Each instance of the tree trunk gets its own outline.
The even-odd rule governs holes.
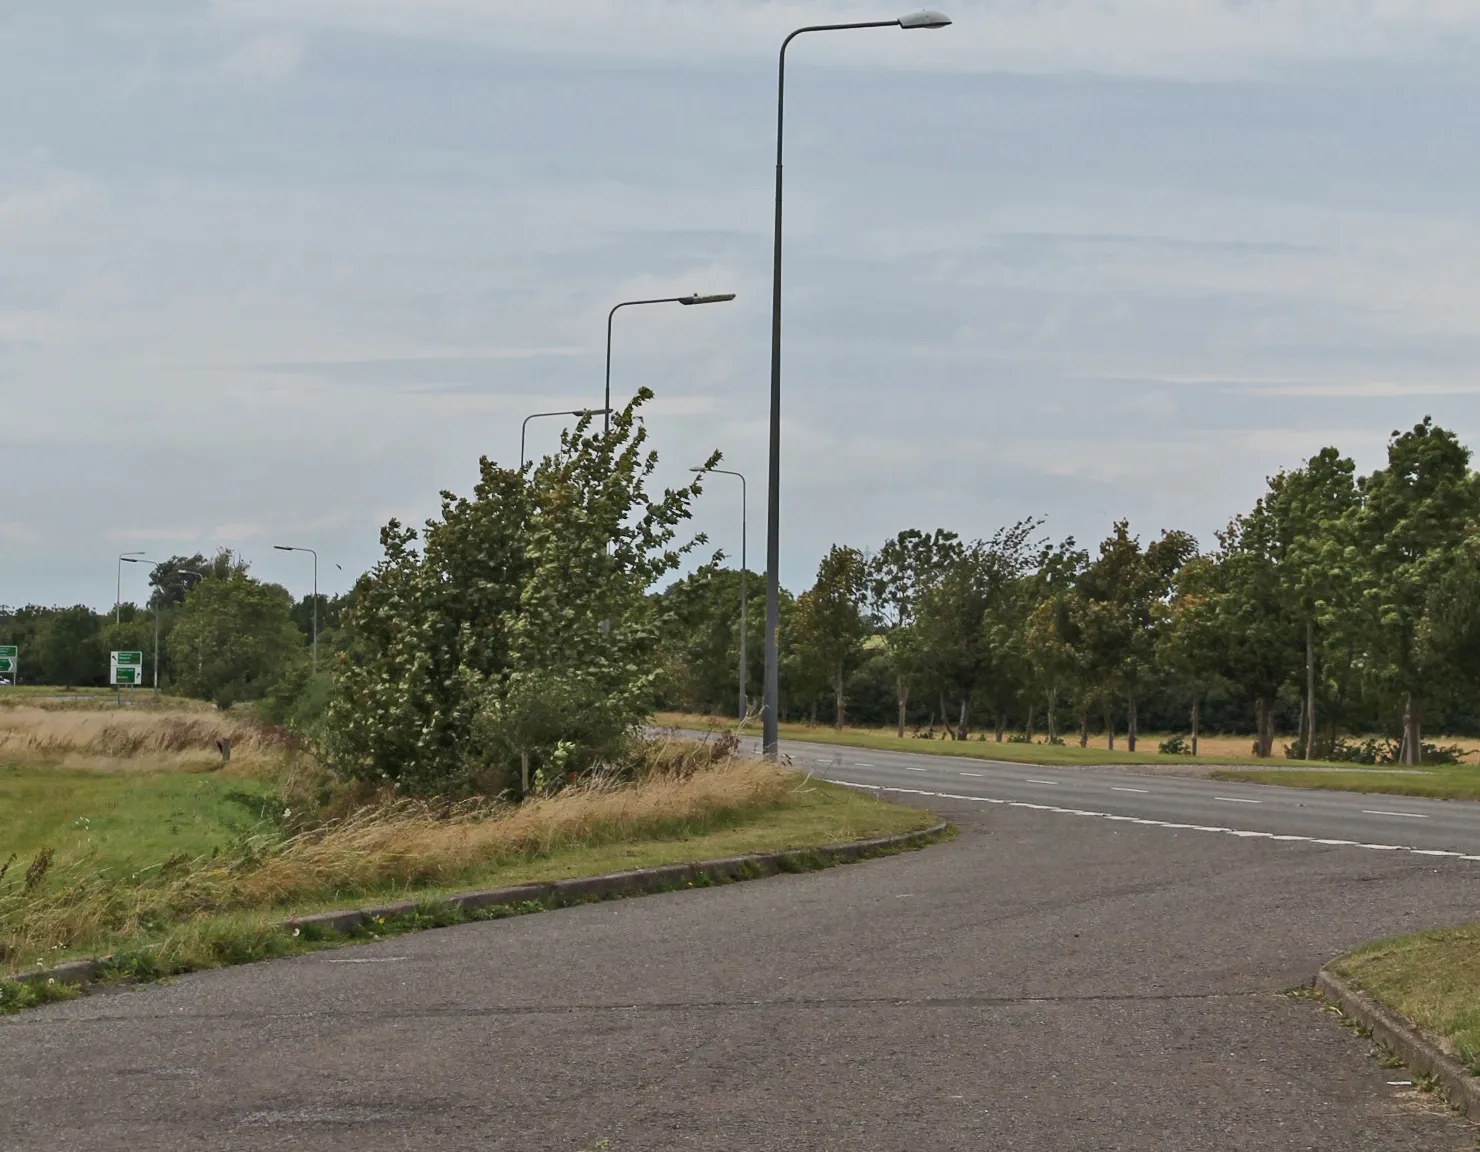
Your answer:
[[[1200,698],[1199,694],[1195,693],[1192,701],[1191,722],[1191,751],[1193,756],[1198,755],[1199,725],[1199,712]]]
[[[967,740],[968,697],[962,697],[957,734],[957,739],[963,741]]]
[[[1003,742],[1006,725],[1006,715],[999,710],[995,719],[995,740],[998,744]]]
[[[1306,710],[1303,718],[1305,731],[1304,759],[1309,760],[1313,758],[1314,735],[1316,726],[1315,685],[1315,674],[1313,632],[1313,623],[1307,620],[1306,633]]]
[[[1047,689],[1047,708],[1046,717],[1048,740],[1051,745],[1057,741],[1057,733],[1055,719],[1055,710],[1057,691],[1055,686]]]
[[[1108,695],[1104,699],[1103,707],[1107,739],[1107,749],[1114,750],[1114,730],[1112,713]]]
[[[1088,710],[1087,704],[1081,699],[1078,712],[1079,716],[1079,746],[1083,748],[1087,747],[1089,734],[1088,731],[1088,722],[1087,718]]]
[[[897,685],[898,719],[897,734],[899,738],[903,738],[906,724],[909,689],[908,683],[903,676],[897,676]]]
[[[520,754],[521,770],[521,799],[529,794],[529,756],[527,751],[521,750]]]
[[[1404,700],[1403,729],[1403,750],[1402,763],[1412,766],[1419,764],[1422,758],[1421,727],[1421,701],[1416,701],[1411,693],[1406,693]]]
[[[949,721],[949,710],[947,707],[943,690],[939,694],[940,713],[942,720],[943,732],[950,738],[954,738],[955,733],[953,727]]]
[[[1136,752],[1137,726],[1136,695],[1133,691],[1128,697],[1128,718],[1127,749],[1131,752]]]
[[[1266,699],[1261,696],[1256,699],[1256,726],[1255,755],[1260,758],[1265,758],[1269,756],[1272,742],[1272,721],[1271,710]]]
[[[844,677],[843,662],[839,660],[836,668],[835,691],[836,698],[835,729],[840,731],[844,725],[844,710],[845,706],[844,693]]]
[[[1028,705],[1025,728],[1025,734],[1029,743],[1032,742],[1035,730],[1035,707],[1034,703],[1030,701]]]

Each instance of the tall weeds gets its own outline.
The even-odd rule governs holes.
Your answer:
[[[192,859],[176,857],[127,875],[90,866],[85,859],[55,870],[40,883],[0,876],[0,953],[14,964],[34,963],[39,956],[83,949],[102,951],[220,913],[250,909],[279,909],[286,915],[296,905],[464,882],[492,866],[535,858],[559,850],[701,832],[782,803],[795,786],[795,777],[761,761],[735,759],[732,745],[658,739],[643,743],[624,767],[517,805],[479,799],[454,804],[384,797],[296,833],[244,837],[230,852]]]

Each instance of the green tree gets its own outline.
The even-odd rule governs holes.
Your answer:
[[[956,533],[939,528],[930,535],[910,528],[899,533],[868,560],[868,578],[870,603],[875,625],[881,628],[894,675],[897,712],[897,735],[903,737],[912,682],[921,674],[923,663],[914,627],[917,606],[924,589],[937,580],[948,565],[962,556],[964,550]]]
[[[1078,583],[1079,624],[1083,634],[1088,667],[1100,686],[1105,709],[1108,747],[1113,748],[1114,726],[1109,702],[1113,694],[1123,694],[1127,705],[1127,748],[1135,752],[1138,733],[1138,703],[1155,676],[1155,607],[1169,596],[1174,575],[1198,549],[1190,534],[1169,530],[1142,550],[1138,538],[1130,536],[1126,520],[1115,523],[1111,535],[1101,543],[1098,557],[1086,569]]]
[[[1166,604],[1157,606],[1156,659],[1171,681],[1181,686],[1190,696],[1191,752],[1196,756],[1200,734],[1200,710],[1202,701],[1219,680],[1227,662],[1228,641],[1220,626],[1218,611],[1219,571],[1215,557],[1197,556],[1187,561],[1176,575],[1174,593]]]
[[[224,710],[236,702],[260,699],[300,661],[308,659],[302,636],[290,618],[292,598],[284,588],[252,579],[243,566],[234,567],[226,577],[210,576],[191,589],[179,611],[171,635],[177,686],[187,695],[211,700]]]
[[[1480,510],[1480,484],[1469,468],[1470,453],[1453,434],[1426,418],[1406,433],[1394,433],[1388,444],[1388,464],[1360,481],[1360,499],[1344,522],[1342,557],[1357,587],[1361,631],[1366,639],[1370,671],[1380,691],[1402,701],[1402,762],[1414,765],[1421,758],[1421,724],[1426,701],[1443,688],[1450,673],[1443,647],[1421,643],[1425,615],[1430,609],[1432,589],[1443,584],[1447,572],[1459,556]]]
[[[1044,695],[1049,742],[1057,740],[1056,704],[1065,693],[1079,708],[1081,746],[1087,745],[1087,672],[1076,621],[1074,587],[1088,560],[1087,553],[1075,548],[1072,538],[1055,547],[1042,550],[1027,593],[1029,606],[1023,629],[1024,653],[1037,691]]]
[[[869,629],[864,610],[868,584],[868,570],[863,554],[856,549],[834,545],[820,562],[814,586],[797,598],[794,626],[798,650],[818,668],[824,670],[835,697],[835,727],[842,728],[845,718],[845,688],[848,675],[859,663]]]
[[[107,676],[107,655],[100,642],[102,620],[86,605],[78,605],[54,611],[41,629],[39,637],[40,654],[47,681],[67,687],[105,683]]]
[[[335,695],[325,719],[325,750],[341,771],[358,778],[391,781],[407,791],[431,793],[511,783],[509,753],[519,743],[537,771],[558,766],[541,760],[560,748],[564,770],[583,771],[616,751],[609,733],[626,731],[648,716],[660,685],[659,609],[647,592],[703,538],[679,545],[675,538],[704,480],[651,497],[646,485],[658,462],[635,415],[652,393],[645,388],[612,422],[610,434],[592,433],[589,416],[563,435],[560,451],[523,470],[503,469],[485,458],[471,499],[443,493],[442,513],[420,535],[393,520],[380,534],[385,557],[357,584],[345,626],[354,636],[337,667]],[[518,717],[527,730],[540,729],[545,720],[531,713],[525,686],[543,680],[567,686],[585,705],[563,717],[564,736],[554,743],[499,737],[500,725]]]
[[[1041,521],[1027,518],[994,534],[990,539],[967,543],[920,592],[916,606],[915,637],[923,664],[943,697],[949,692],[958,704],[955,734],[958,739],[966,739],[972,699],[982,692],[999,711],[1005,698],[1015,695],[1021,683],[1020,641],[1023,607],[1019,581],[1029,571],[1034,553],[1032,539]]]

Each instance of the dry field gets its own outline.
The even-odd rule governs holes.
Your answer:
[[[230,740],[232,764],[245,767],[274,761],[290,745],[284,733],[210,708],[141,709],[27,704],[0,709],[0,765],[45,765],[58,768],[106,771],[198,771],[220,765],[219,740]]]

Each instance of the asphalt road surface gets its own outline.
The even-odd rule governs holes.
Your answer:
[[[895,800],[914,793],[929,802],[943,795],[979,802],[1045,806],[1074,812],[1084,818],[1141,819],[1223,832],[1309,838],[1338,846],[1352,844],[1379,851],[1413,851],[1480,862],[1480,804],[1398,796],[1319,791],[1156,774],[1153,769],[1137,773],[1135,765],[1094,768],[1038,766],[952,756],[889,752],[783,740],[779,750],[794,766],[827,779],[888,790]],[[747,739],[745,749],[759,754],[759,741]]]
[[[926,850],[819,872],[623,901],[432,932],[74,1001],[0,1020],[0,1149],[283,1149],[826,1150],[1017,1149],[1033,1152],[1238,1149],[1473,1150],[1477,1130],[1402,1083],[1406,1072],[1381,1068],[1362,1040],[1310,1001],[1282,995],[1330,958],[1373,936],[1476,918],[1480,864],[1450,856],[1229,834],[1282,827],[1325,832],[1351,813],[1278,809],[1273,791],[1206,823],[1209,785],[1103,796],[1085,772],[1053,784],[943,776],[978,767],[955,759],[908,774],[912,787],[974,798],[912,797],[957,822],[959,838]],[[1409,803],[1362,797],[1368,809],[1407,808]],[[837,776],[895,768],[851,762]],[[1422,821],[1413,821],[1393,841],[1417,839]],[[1145,780],[1108,772],[1121,787]]]

